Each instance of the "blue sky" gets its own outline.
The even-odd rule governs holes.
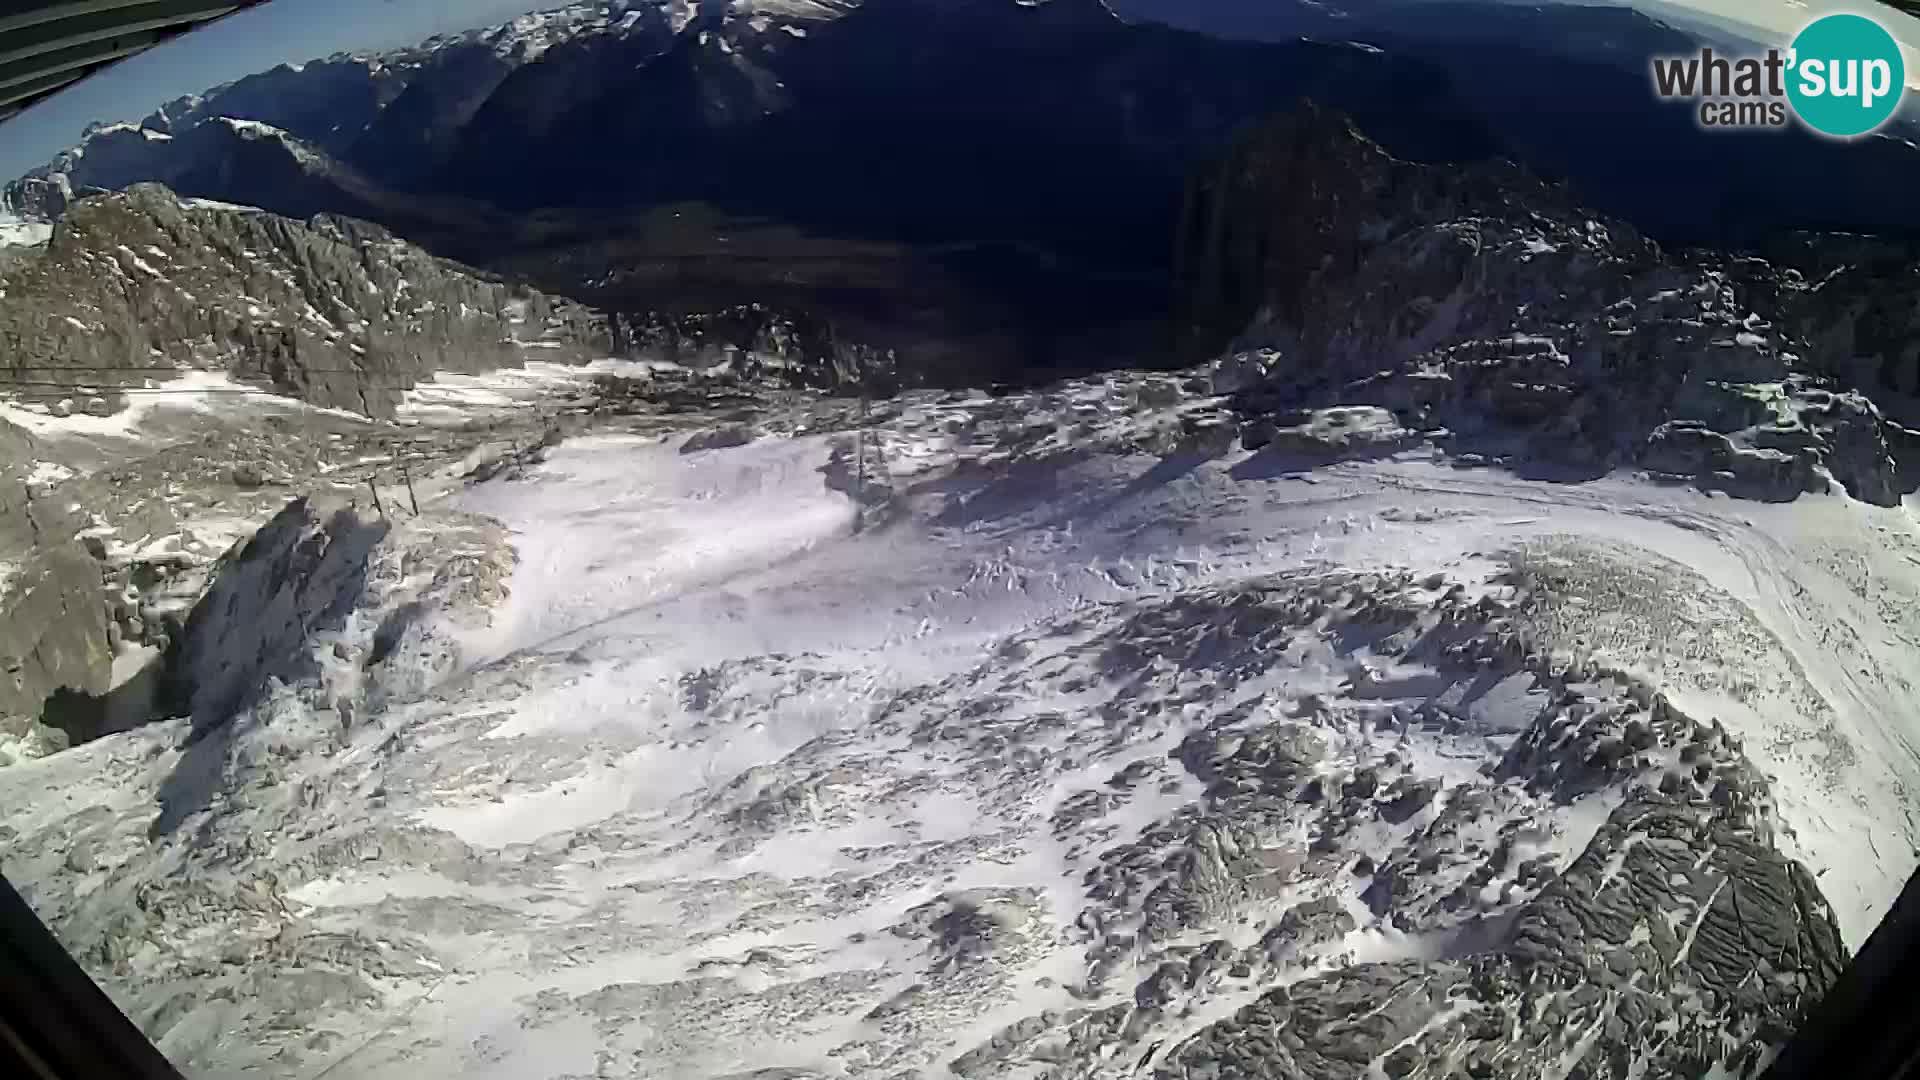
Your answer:
[[[298,63],[346,50],[391,48],[415,43],[437,34],[496,24],[528,11],[562,6],[566,0],[272,0],[143,53],[67,89],[0,125],[0,181],[37,167],[76,142],[89,122],[141,119],[161,103],[288,62]]]
[[[561,6],[566,0],[273,0],[135,57],[71,88],[0,125],[0,181],[37,167],[76,142],[87,123],[139,119],[163,102],[287,62],[300,62],[347,50],[391,48],[416,43],[433,35],[500,23],[524,12]],[[1857,10],[1877,16],[1906,43],[1920,43],[1920,22],[1868,0],[1669,0],[1670,4],[1788,35],[1819,11],[1835,9]],[[1910,81],[1920,82],[1920,53],[1908,51]],[[1135,0],[1129,7],[1145,9],[1180,0]],[[1616,4],[1624,0],[1585,0]]]

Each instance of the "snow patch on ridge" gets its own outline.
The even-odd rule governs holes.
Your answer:
[[[8,213],[0,213],[0,248],[23,246],[37,246],[47,243],[52,234],[53,228],[51,223],[39,221]]]

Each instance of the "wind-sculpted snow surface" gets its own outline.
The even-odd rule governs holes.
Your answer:
[[[139,1024],[191,1074],[532,1077],[1650,1077],[1751,1074],[1833,979],[1912,869],[1911,609],[1877,609],[1859,574],[1911,596],[1916,535],[1906,513],[1827,496],[1765,506],[1624,480],[1562,486],[1444,468],[1388,439],[1348,437],[1369,413],[1303,423],[1278,451],[1240,452],[1215,435],[1215,407],[1165,379],[1123,375],[1011,397],[912,394],[877,405],[867,437],[810,433],[806,416],[764,416],[744,446],[606,434],[572,440],[386,535],[311,643],[313,669],[270,679],[258,701],[181,750],[189,720],[152,725],[6,770],[0,793],[6,871]],[[181,819],[156,832],[156,798]]]

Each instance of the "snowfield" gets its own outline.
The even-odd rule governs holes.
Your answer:
[[[167,1053],[196,1075],[793,1077],[1235,1075],[1200,1058],[1281,993],[1306,1017],[1314,994],[1361,993],[1392,1029],[1326,1075],[1386,1075],[1389,1056],[1465,1061],[1474,1017],[1509,1008],[1444,974],[1527,929],[1567,893],[1640,908],[1605,948],[1632,950],[1677,1001],[1728,955],[1727,913],[1798,877],[1743,869],[1773,846],[1806,866],[1823,897],[1797,901],[1857,948],[1914,868],[1920,537],[1910,514],[1829,496],[1758,505],[1623,477],[1569,486],[1449,467],[1420,450],[1307,466],[1274,454],[1011,449],[979,419],[1006,402],[928,395],[879,419],[857,485],[847,483],[852,435],[801,435],[684,454],[680,442],[611,433],[575,439],[388,535],[351,613],[323,627],[309,671],[287,676],[227,729],[182,749],[183,719],[7,769],[0,788],[7,871]],[[1504,1046],[1501,1075],[1562,1076],[1644,984],[1591,1001],[1564,991]],[[1639,1067],[1697,1035],[1702,1062],[1738,1070],[1752,1026],[1673,1005]],[[1657,790],[1704,814],[1700,841],[1648,808]],[[1096,383],[1062,408],[1128,425]],[[1312,1032],[1287,1068],[1317,1072]]]
[[[481,487],[464,507],[508,523],[521,559],[497,652],[583,650],[596,659],[642,655],[671,681],[680,674],[772,654],[817,654],[848,673],[905,686],[953,675],[978,662],[981,649],[1021,630],[1092,605],[1223,585],[1301,568],[1440,573],[1480,590],[1502,564],[1500,553],[1565,540],[1674,583],[1677,591],[1607,612],[1608,596],[1568,596],[1573,612],[1592,608],[1591,652],[1647,676],[1697,716],[1721,718],[1776,780],[1797,856],[1816,871],[1853,948],[1862,943],[1920,859],[1909,787],[1920,775],[1920,713],[1902,669],[1920,643],[1920,615],[1894,598],[1920,596],[1920,535],[1909,514],[1831,498],[1780,506],[1739,502],[1625,479],[1563,487],[1417,461],[1339,464],[1297,476],[1245,479],[1250,461],[1109,460],[1062,471],[1043,466],[973,492],[929,492],[925,517],[939,523],[961,497],[1036,504],[986,509],[963,524],[851,537],[852,503],[816,482],[828,458],[824,440],[794,440],[681,457],[672,447],[614,437],[570,443],[540,473],[543,483]],[[589,677],[558,700],[524,703],[518,710],[573,731],[634,710],[633,688]],[[704,741],[688,748],[693,772],[709,769]],[[1525,701],[1508,731],[1522,726],[1538,706]]]

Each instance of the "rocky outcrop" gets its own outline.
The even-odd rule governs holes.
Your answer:
[[[189,202],[151,186],[87,197],[72,207],[47,248],[15,248],[0,269],[0,393],[18,424],[0,420],[0,733],[0,763],[34,756],[169,715],[177,688],[165,660],[181,649],[188,620],[222,551],[303,491],[411,512],[410,482],[495,443],[539,440],[542,421],[505,410],[454,426],[400,428],[349,414],[392,415],[407,388],[438,371],[477,371],[538,358],[573,362],[606,353],[605,323],[587,309],[482,277],[426,255],[367,222],[328,217],[301,223],[254,210]],[[344,411],[306,410],[261,389]]]
[[[1722,725],[1692,719],[1631,676],[1547,658],[1558,635],[1538,605],[1553,589],[1522,574],[1541,593],[1505,601],[1442,601],[1446,616],[1407,638],[1406,660],[1436,648],[1467,670],[1527,672],[1544,702],[1485,783],[1450,784],[1398,773],[1401,762],[1318,778],[1314,731],[1288,723],[1223,739],[1190,739],[1179,755],[1204,780],[1221,813],[1248,824],[1318,810],[1330,821],[1316,824],[1294,885],[1340,870],[1360,879],[1366,913],[1404,934],[1398,960],[1363,962],[1284,985],[1165,1052],[1155,1074],[1165,1080],[1245,1076],[1364,1078],[1463,1074],[1470,1077],[1649,1076],[1743,1074],[1760,1069],[1836,979],[1849,957],[1813,874],[1778,850],[1770,785]],[[1242,972],[1323,949],[1355,926],[1351,907],[1323,900],[1288,911],[1258,947],[1239,953]],[[1559,869],[1514,821],[1515,799],[1565,806],[1589,798],[1614,807],[1581,850]],[[1430,703],[1414,714],[1376,721],[1375,732],[1470,729],[1469,718]],[[1404,838],[1354,860],[1342,842],[1379,835],[1375,821],[1411,825]],[[1378,631],[1399,622],[1389,603],[1364,614]],[[1236,875],[1247,885],[1266,869],[1249,866]],[[1310,707],[1304,720],[1325,724],[1328,712]],[[1200,881],[1182,867],[1169,884]],[[1154,1003],[1175,1009],[1181,994]]]
[[[36,549],[3,592],[6,617],[0,624],[0,721],[11,726],[10,735],[25,734],[45,699],[60,689],[100,695],[110,688],[114,658],[107,605],[103,598],[104,567],[78,542]]]
[[[609,316],[613,352],[622,356],[687,368],[706,376],[729,378],[739,383],[787,389],[858,390],[883,396],[896,392],[905,376],[892,354],[836,340],[832,326],[807,312],[791,312],[756,303],[677,315],[656,312]]]
[[[1687,800],[1653,798],[1618,809],[1566,873],[1518,913],[1506,943],[1490,953],[1453,960],[1360,964],[1268,993],[1230,1019],[1215,1024],[1171,1051],[1155,1074],[1165,1080],[1234,1076],[1363,1078],[1441,1075],[1456,1067],[1470,1077],[1557,1076],[1577,1061],[1589,1076],[1674,1076],[1758,1070],[1841,972],[1846,953],[1809,872],[1782,857],[1733,811]],[[1767,975],[1753,977],[1763,956]]]
[[[44,178],[24,178],[0,187],[0,212],[14,214],[34,219],[50,220],[63,213],[74,197],[71,178],[63,173],[54,173]]]
[[[1776,261],[1799,269],[1814,285],[1806,289],[1783,290],[1765,273],[1768,263],[1746,262],[1742,285],[1766,292],[1777,303],[1789,306],[1796,321],[1820,357],[1830,357],[1861,388],[1909,396],[1920,393],[1920,349],[1913,300],[1917,287],[1912,255],[1904,245],[1867,237],[1838,237],[1803,235],[1776,244],[1768,254]]]
[[[1262,357],[1222,365],[1250,412],[1337,402],[1382,406],[1461,453],[1545,462],[1590,475],[1634,464],[1757,498],[1791,499],[1833,478],[1858,498],[1889,506],[1905,488],[1879,407],[1851,389],[1860,338],[1832,320],[1848,289],[1840,277],[1813,281],[1796,269],[1747,258],[1672,256],[1625,224],[1588,213],[1566,192],[1507,165],[1445,170],[1394,158],[1331,111],[1304,102],[1250,136],[1189,188],[1180,239],[1179,282],[1190,351],[1203,356],[1234,340],[1233,350],[1265,347]]]
[[[1260,417],[1244,425],[1241,430],[1241,445],[1248,450],[1266,450],[1329,459],[1390,453],[1417,443],[1418,435],[1401,427],[1391,412],[1377,407],[1357,406]]]
[[[192,437],[168,447],[129,441],[130,461],[112,461],[78,472],[43,461],[73,444],[35,440],[0,424],[0,627],[0,766],[187,713],[215,727],[269,677],[300,674],[275,658],[328,625],[323,599],[309,589],[354,590],[353,551],[394,523],[419,517],[406,484],[434,472],[446,474],[520,444],[532,460],[560,437],[536,416],[519,414],[492,421],[478,415],[455,427],[405,430],[334,413],[304,414],[275,403],[264,417],[248,410],[190,412],[198,424]],[[421,605],[401,605],[378,630],[378,662],[356,680],[369,700],[403,693],[440,675],[460,655],[440,621],[419,617],[440,601],[441,579],[450,575],[498,590],[513,556],[499,527],[482,522],[458,522],[442,535],[463,538],[441,573],[413,576],[422,556],[416,551],[393,582],[419,594]],[[453,595],[452,605],[484,609],[486,596]],[[366,518],[325,513],[318,506],[345,506]],[[370,480],[380,489],[385,506],[374,508]]]
[[[606,354],[605,325],[593,312],[528,289],[503,284],[427,254],[364,222],[326,216],[301,223],[259,211],[180,200],[161,187],[142,186],[82,200],[66,214],[45,251],[0,272],[0,371],[17,395],[50,404],[92,387],[104,392],[176,376],[182,368],[224,371],[314,403],[389,417],[406,389],[437,371],[478,371],[520,364],[527,356],[566,361]]]
[[[195,736],[225,723],[263,688],[267,678],[293,679],[316,661],[309,653],[315,633],[339,629],[339,623],[361,600],[373,551],[389,530],[384,521],[363,521],[349,510],[324,511],[304,498],[291,503],[218,568],[211,587],[190,615],[171,667],[172,691],[178,704],[191,714]]]
[[[0,686],[1,736],[50,742],[42,751],[148,722],[164,715],[189,714],[196,736],[225,723],[259,694],[269,678],[295,679],[309,672],[314,634],[338,629],[338,622],[361,598],[372,552],[390,528],[386,520],[363,521],[346,508],[327,513],[301,497],[212,567],[184,574],[185,596],[156,575],[193,568],[168,566],[164,559],[120,566],[104,560],[105,547],[93,538],[35,550],[4,596],[7,616],[0,640],[7,678]],[[414,639],[400,620],[388,632],[387,653]],[[134,608],[125,598],[143,594],[170,603]],[[137,672],[123,661],[130,656],[144,662]],[[138,696],[120,691],[131,680]]]

